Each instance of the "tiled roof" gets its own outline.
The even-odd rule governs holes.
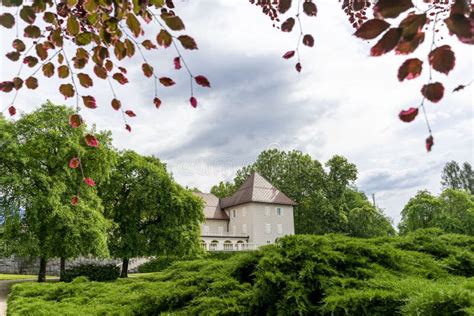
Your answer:
[[[204,215],[206,219],[229,220],[229,218],[225,211],[222,210],[220,206],[219,199],[219,198],[214,195],[210,193],[207,193],[193,192],[195,196],[201,197],[203,200],[205,205],[204,210]]]
[[[222,209],[246,203],[251,202],[256,202],[286,205],[296,205],[296,203],[275,187],[267,180],[258,173],[254,172],[250,176],[242,185],[237,192],[236,192],[231,196],[220,200],[220,206]]]

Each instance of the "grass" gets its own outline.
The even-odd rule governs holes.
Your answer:
[[[37,280],[38,276],[36,275],[30,275],[12,274],[0,274],[0,281],[9,280],[21,280],[26,279]],[[46,276],[46,279],[55,279],[58,277],[52,276]]]
[[[436,231],[423,231],[404,237],[359,239],[336,235],[320,236],[294,236],[282,238],[277,245],[266,246],[259,251],[222,258],[208,258],[176,262],[159,272],[138,274],[128,279],[122,279],[112,282],[90,282],[83,278],[79,278],[70,283],[57,283],[43,284],[31,283],[15,285],[9,298],[8,309],[9,315],[176,315],[404,315],[474,315],[474,237],[441,233]]]

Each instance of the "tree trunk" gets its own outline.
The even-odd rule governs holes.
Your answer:
[[[66,262],[66,258],[62,257],[60,259],[60,281],[64,281],[64,277],[66,268],[65,269]]]
[[[46,272],[47,260],[45,257],[41,257],[40,260],[40,268],[38,278],[38,282],[45,282],[46,280]]]
[[[128,276],[128,272],[129,258],[123,258],[122,267],[121,276],[119,277],[123,278],[127,278]]]

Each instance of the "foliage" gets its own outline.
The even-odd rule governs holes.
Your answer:
[[[474,194],[474,172],[470,163],[467,162],[463,162],[462,169],[456,161],[451,161],[446,164],[443,169],[442,174],[442,179],[441,183],[444,188],[449,188],[459,190],[466,190],[472,194]]]
[[[418,192],[416,196],[410,199],[402,211],[402,218],[399,225],[400,233],[407,233],[422,228],[436,227],[448,232],[474,235],[474,196],[463,190],[446,189],[438,198],[425,191]]]
[[[154,157],[143,157],[131,151],[126,151],[119,154],[118,162],[112,171],[110,181],[100,187],[101,196],[104,201],[106,216],[114,222],[109,241],[109,247],[113,256],[123,258],[124,262],[123,272],[127,270],[128,259],[134,257],[156,255],[189,255],[199,251],[198,239],[200,232],[200,223],[203,219],[202,202],[189,191],[184,189],[176,183],[167,172],[164,164]]]
[[[109,133],[98,133],[96,139],[102,144],[96,148],[89,147],[84,134],[89,133],[85,125],[72,130],[65,119],[74,112],[63,106],[57,106],[47,103],[37,110],[11,123],[0,118],[0,122],[5,128],[1,129],[0,176],[0,189],[2,193],[1,209],[5,220],[3,238],[9,242],[5,243],[7,253],[14,253],[18,255],[38,256],[45,260],[51,257],[60,257],[67,258],[90,254],[98,256],[107,255],[106,232],[109,224],[102,215],[103,205],[94,187],[76,185],[91,177],[101,176],[97,183],[107,180],[110,168],[114,161],[110,143],[111,139]],[[83,156],[79,161],[80,172],[67,164],[68,160]],[[71,196],[75,196],[75,200],[71,202]]]
[[[66,271],[63,277],[63,282],[70,282],[79,277],[85,277],[89,280],[94,281],[114,281],[119,277],[120,271],[119,267],[112,264],[106,265],[83,264],[66,270]]]
[[[110,81],[113,97],[110,103],[113,109],[122,111],[126,130],[131,131],[127,118],[136,116],[132,109],[124,110],[112,84],[125,85],[129,83],[125,60],[139,55],[143,76],[154,79],[155,95],[151,101],[158,109],[162,102],[158,95],[157,86],[171,87],[176,82],[166,74],[159,73],[146,58],[144,51],[172,47],[177,51],[172,63],[176,71],[184,67],[191,79],[189,104],[195,108],[198,104],[192,85],[210,87],[210,81],[202,75],[193,74],[183,58],[180,47],[189,50],[199,49],[196,42],[191,36],[181,33],[185,28],[184,21],[175,13],[175,6],[172,0],[105,2],[90,0],[74,0],[55,2],[43,0],[35,0],[29,5],[17,0],[8,0],[3,2],[4,7],[14,7],[0,15],[0,25],[8,29],[16,27],[16,34],[21,25],[24,36],[15,38],[12,44],[13,50],[5,55],[13,62],[21,62],[34,70],[30,76],[22,74],[20,69],[17,76],[0,83],[0,89],[4,92],[18,92],[21,88],[37,89],[40,84],[36,75],[40,70],[47,79],[56,75],[71,82],[59,84],[58,91],[66,98],[76,97],[77,116],[80,108],[79,103],[90,109],[97,108],[95,96],[79,90],[94,87],[94,80],[106,80]],[[451,46],[442,44],[444,34],[436,36],[440,30],[456,36],[461,43],[474,44],[472,6],[465,0],[446,1],[434,0],[415,6],[411,0],[395,1],[379,0],[374,4],[368,0],[343,1],[342,8],[348,16],[350,24],[357,29],[354,35],[362,40],[379,40],[370,50],[371,56],[379,56],[394,51],[398,54],[409,55],[421,47],[426,36],[432,36],[427,58],[428,64],[423,68],[423,61],[417,58],[409,58],[398,68],[399,81],[414,79],[421,75],[424,68],[429,68],[429,80],[420,90],[423,97],[420,106],[399,112],[401,120],[406,122],[414,120],[420,107],[424,109],[424,101],[438,102],[443,98],[445,88],[441,82],[433,82],[431,74],[432,70],[448,75],[454,69],[456,58]],[[318,11],[316,3],[311,0],[296,3],[289,0],[263,1],[249,0],[254,4],[261,7],[263,13],[271,18],[275,27],[286,33],[295,32],[296,46],[282,55],[284,59],[296,59],[295,70],[302,72],[300,46],[313,47],[315,42],[313,35],[303,31],[302,18],[316,18]],[[428,124],[429,137],[425,140],[428,151],[435,144]],[[16,115],[15,96],[8,108],[10,115]],[[65,50],[68,44],[72,44],[73,52]],[[146,27],[153,22],[156,27]],[[466,86],[459,85],[456,91]]]
[[[371,205],[364,193],[358,191],[353,184],[357,177],[357,168],[344,157],[336,155],[326,162],[327,172],[323,167],[321,163],[310,156],[299,151],[280,151],[276,149],[262,151],[254,163],[239,169],[233,182],[222,182],[211,188],[211,192],[221,198],[229,196],[235,192],[253,171],[257,171],[285,194],[299,204],[294,207],[295,231],[299,234],[319,234],[339,232],[349,234],[353,236],[368,237],[381,236],[394,233],[390,220],[382,212]],[[357,229],[350,221],[349,217],[361,224]],[[362,222],[357,219],[364,218],[368,221]]]
[[[387,315],[391,314],[412,315],[426,315],[469,314],[474,309],[474,270],[466,269],[474,263],[470,257],[460,270],[446,265],[445,259],[474,250],[474,238],[469,236],[444,234],[439,230],[420,230],[415,233],[400,237],[389,237],[369,239],[359,239],[337,235],[315,236],[288,236],[280,239],[278,243],[250,253],[233,255],[226,259],[205,259],[177,262],[160,272],[129,279],[120,279],[113,283],[83,282],[75,284],[23,284],[15,285],[9,299],[8,310],[11,315],[27,314],[34,311],[36,315],[54,315],[83,314],[92,315],[119,314],[154,315],[158,314],[185,315],[195,314],[218,315],[334,315],[353,314]],[[466,275],[459,271],[469,271]]]

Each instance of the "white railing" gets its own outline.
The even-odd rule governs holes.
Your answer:
[[[210,242],[212,243],[201,243],[201,245],[204,250],[211,251],[247,251],[256,250],[259,246],[260,248],[261,244],[247,243],[221,243],[223,242],[214,243]]]
[[[214,237],[218,237],[222,236],[227,237],[248,237],[248,234],[241,233],[223,232],[202,232],[201,235],[203,236]]]

